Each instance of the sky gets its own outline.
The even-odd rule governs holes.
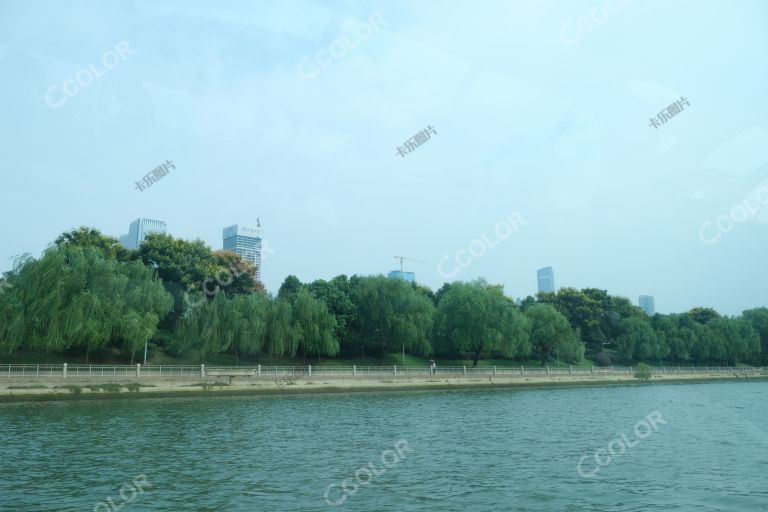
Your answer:
[[[0,215],[0,271],[9,270],[18,254],[38,256],[60,233],[86,225],[118,238],[138,216],[164,220],[171,234],[222,248],[222,228],[233,224],[254,225],[260,219],[266,245],[261,278],[272,293],[289,273],[307,281],[343,274],[380,274],[399,268],[398,255],[419,282],[436,290],[446,281],[485,278],[514,298],[536,293],[536,269],[552,265],[557,287],[597,287],[636,301],[640,294],[655,296],[656,310],[666,314],[706,305],[728,315],[768,304],[768,65],[768,3],[758,0],[729,2],[664,0],[398,1],[385,2],[286,0],[233,2],[0,0]],[[166,161],[174,162],[169,173],[141,192],[135,183]],[[416,147],[411,139],[424,130],[430,137]]]

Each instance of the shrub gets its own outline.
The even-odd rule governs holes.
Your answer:
[[[594,361],[597,366],[602,367],[607,367],[612,365],[612,361],[610,355],[605,352],[600,352],[594,357]]]
[[[637,366],[637,371],[635,374],[635,378],[642,379],[646,381],[651,378],[651,368],[647,364],[643,363],[639,363]]]

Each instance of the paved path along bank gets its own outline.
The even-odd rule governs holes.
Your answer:
[[[0,402],[39,400],[207,395],[212,394],[266,394],[471,388],[571,386],[618,384],[645,384],[635,377],[635,369],[628,367],[594,368],[483,368],[449,367],[439,368],[433,373],[426,368],[386,367],[327,367],[314,369],[310,367],[239,367],[235,368],[194,366],[186,367],[97,366],[31,365],[0,365]],[[684,368],[655,368],[649,383],[749,379],[768,379],[768,368],[736,368],[714,367]]]

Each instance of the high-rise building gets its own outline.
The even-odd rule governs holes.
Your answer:
[[[638,304],[641,309],[649,316],[653,316],[655,313],[655,305],[653,296],[644,295],[640,295],[638,300]]]
[[[539,292],[555,293],[555,285],[553,267],[545,267],[537,271],[538,289]]]
[[[167,233],[167,226],[164,221],[142,218],[138,218],[130,224],[129,233],[125,235],[120,236],[119,240],[122,245],[128,249],[136,250],[144,240],[149,233]]]
[[[401,279],[407,282],[415,282],[415,272],[409,272],[396,270],[394,271],[390,271],[387,275],[388,278],[393,279]]]
[[[238,254],[245,260],[253,264],[255,268],[255,279],[261,280],[261,272],[262,232],[259,220],[257,218],[257,228],[252,228],[236,224],[223,229],[223,249]]]

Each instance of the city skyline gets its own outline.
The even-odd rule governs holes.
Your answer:
[[[11,269],[16,254],[39,255],[59,234],[85,224],[117,237],[125,232],[124,220],[143,216],[166,221],[176,235],[219,247],[222,225],[253,218],[254,205],[269,224],[269,255],[261,279],[271,292],[291,273],[305,281],[342,274],[386,274],[394,254],[404,254],[430,263],[413,265],[420,283],[437,290],[445,281],[487,278],[513,296],[533,295],[538,288],[533,273],[545,263],[558,269],[558,286],[602,288],[635,301],[648,290],[663,298],[664,313],[706,306],[730,315],[765,304],[768,273],[760,271],[768,245],[768,209],[752,214],[767,197],[759,188],[768,178],[768,104],[761,100],[768,70],[750,65],[768,45],[768,33],[754,21],[768,16],[768,5],[752,2],[742,11],[703,3],[696,11],[696,24],[680,26],[691,12],[680,3],[633,2],[584,33],[577,22],[595,7],[594,2],[492,2],[482,9],[456,3],[450,10],[396,1],[388,5],[336,2],[330,5],[290,0],[274,4],[235,2],[225,7],[144,3],[122,10],[109,4],[52,5],[42,11],[27,3],[10,3],[0,20],[0,62],[14,80],[0,83],[2,109],[7,119],[26,119],[36,130],[19,130],[9,122],[0,127],[0,168],[7,169],[0,195],[0,209],[8,219],[24,215],[23,229],[11,222],[0,225],[0,272]],[[174,168],[140,192],[135,183],[169,160]],[[658,127],[649,127],[649,120],[680,101],[685,110]],[[396,150],[431,126],[430,139],[402,158]],[[339,41],[352,40],[361,23],[369,25],[365,39],[339,53]],[[191,34],[201,34],[198,45],[171,44]],[[515,211],[523,221],[510,230],[502,224]],[[741,36],[733,39],[715,28],[729,26]],[[92,32],[92,37],[72,38],[72,31]],[[202,68],[200,58],[217,64]],[[644,31],[656,27],[651,41]]]

